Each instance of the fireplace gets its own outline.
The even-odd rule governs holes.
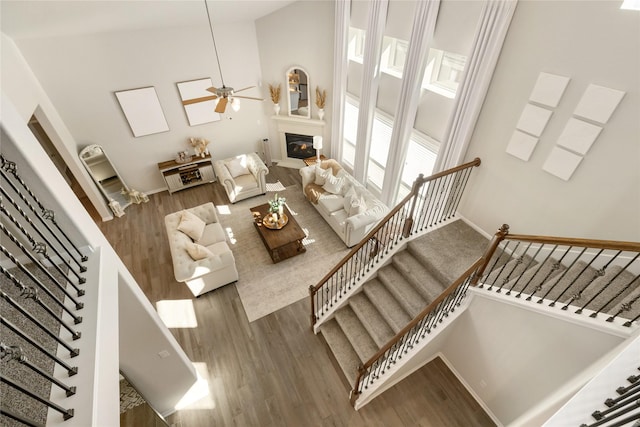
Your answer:
[[[313,136],[295,134],[289,133],[285,133],[286,142],[287,156],[291,158],[303,159],[315,156],[315,151],[313,147]]]

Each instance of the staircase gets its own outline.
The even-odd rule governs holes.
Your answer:
[[[346,305],[336,311],[334,318],[321,325],[320,330],[350,384],[354,384],[357,378],[358,368],[372,357],[426,307],[431,303],[454,281],[484,253],[489,241],[461,220],[456,220],[410,242],[405,249],[395,254],[389,263],[379,269],[376,276],[364,283],[358,293],[351,297]]]

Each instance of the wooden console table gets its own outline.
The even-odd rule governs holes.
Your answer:
[[[158,163],[158,167],[168,188],[169,193],[211,182],[216,180],[211,159],[211,155],[208,154],[203,157],[193,157],[192,160],[184,163],[179,163],[173,160]]]

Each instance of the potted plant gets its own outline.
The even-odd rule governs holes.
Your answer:
[[[315,102],[317,107],[318,107],[318,116],[320,120],[323,120],[324,116],[324,109],[326,101],[326,90],[321,90],[317,85],[316,90],[316,98]]]
[[[280,110],[279,99],[280,101],[280,92],[281,88],[280,83],[276,86],[269,84],[270,97],[274,105],[274,111],[276,115],[278,115]]]

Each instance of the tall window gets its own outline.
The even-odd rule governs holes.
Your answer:
[[[350,96],[345,96],[344,115],[343,142],[342,157],[342,161],[352,169],[353,169],[355,160],[355,147],[357,135],[359,104],[356,99]]]
[[[466,60],[465,56],[437,49],[430,48],[422,86],[423,88],[439,94],[448,98],[454,99],[459,84],[461,80]]]
[[[420,173],[426,177],[432,175],[439,148],[439,143],[426,135],[414,129],[411,134],[407,154],[402,172],[400,187],[396,199],[396,203],[402,200],[410,191],[414,182]]]
[[[349,60],[352,60],[357,62],[362,63],[364,54],[365,38],[366,33],[365,30],[353,27],[349,27],[348,57]]]
[[[372,185],[374,190],[381,193],[387,161],[393,125],[393,119],[389,116],[377,110],[374,112],[374,118],[372,131],[367,174],[367,178],[368,184]]]

